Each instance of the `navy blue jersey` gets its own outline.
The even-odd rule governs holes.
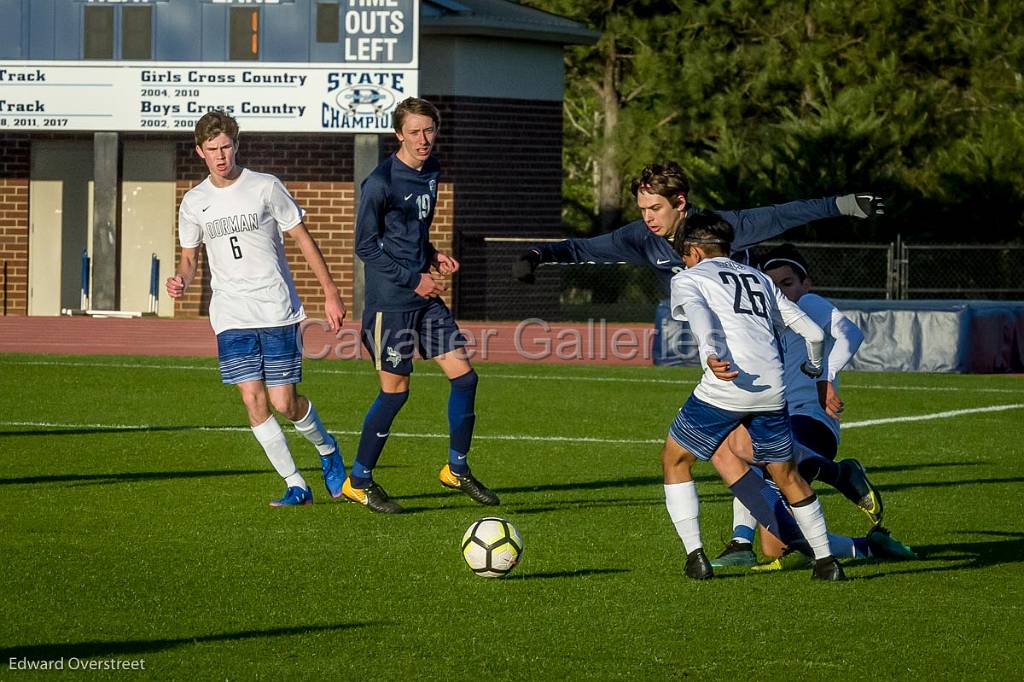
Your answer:
[[[670,241],[653,233],[642,220],[637,220],[613,231],[596,237],[571,239],[559,242],[533,246],[540,254],[542,263],[592,263],[626,262],[651,266],[657,274],[667,293],[672,276],[685,267]],[[777,236],[789,229],[812,221],[841,215],[834,196],[817,199],[796,201],[767,207],[717,212],[734,228],[735,234],[732,248],[735,253]],[[687,216],[703,213],[703,209],[687,207]]]
[[[435,157],[429,157],[418,172],[392,155],[381,163],[362,183],[356,221],[355,253],[365,264],[365,286],[364,309],[380,311],[403,311],[414,310],[427,305],[430,299],[417,295],[414,291],[420,281],[421,274],[427,272],[436,251],[429,240],[429,230],[435,209],[440,168]]]

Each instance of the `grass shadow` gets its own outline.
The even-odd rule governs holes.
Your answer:
[[[179,479],[189,479],[213,477],[232,476],[265,475],[273,470],[262,469],[260,470],[209,470],[166,472],[134,472],[112,473],[76,474],[62,474],[33,476],[14,478],[0,478],[0,486],[9,485],[18,485],[64,483],[79,485],[110,484]]]
[[[1024,477],[1006,477],[1000,478],[954,479],[953,480],[913,482],[884,484],[875,484],[882,491],[901,491],[924,488],[941,488],[954,486],[959,487],[966,485],[982,485],[995,484],[1018,483],[1024,482]]]
[[[209,425],[179,425],[175,426],[154,426],[136,427],[132,426],[118,427],[95,427],[47,428],[27,430],[6,430],[0,431],[0,437],[11,436],[50,436],[136,433],[199,431],[205,431],[244,432],[236,425],[213,426]]]
[[[545,484],[499,487],[492,488],[497,492],[503,494],[598,490],[608,488],[657,487],[661,491],[663,484],[663,478],[659,475],[654,476],[638,476],[622,478],[590,481],[553,483]],[[403,496],[406,499],[416,499],[441,497],[449,493],[437,492],[421,493]],[[704,474],[693,477],[698,483],[711,482],[720,482],[718,476],[714,474]]]
[[[582,569],[562,571],[519,574],[512,576],[511,580],[540,580],[570,578],[585,577],[596,575],[602,575],[628,573],[632,571],[626,569],[615,568],[617,569]]]
[[[192,637],[145,640],[93,641],[70,643],[49,643],[17,646],[0,649],[0,660],[7,662],[12,659],[51,660],[62,658],[90,658],[134,655],[159,652],[191,644],[214,642],[224,642],[299,635],[321,632],[328,632],[368,627],[376,623],[342,623],[331,625],[315,625],[259,630],[250,630]]]
[[[918,562],[899,562],[888,565],[910,566],[921,561],[940,562],[945,565],[914,568],[858,577],[863,580],[875,579],[893,574],[910,574],[943,572],[985,568],[999,565],[1024,563],[1024,532],[978,530],[980,531],[960,531],[957,535],[980,535],[1001,538],[997,540],[953,543],[932,545],[914,546],[914,550],[920,558]]]
[[[268,465],[267,469],[208,470],[153,472],[139,472],[60,474],[6,478],[0,478],[0,486],[65,483],[77,486],[102,485],[170,480],[262,475],[273,475],[273,469]],[[317,467],[300,467],[300,471],[307,473],[314,477],[320,475],[321,469]],[[379,469],[407,468],[407,465],[381,465]]]

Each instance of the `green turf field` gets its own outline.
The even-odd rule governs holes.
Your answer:
[[[469,522],[492,511],[439,487],[435,473],[445,460],[447,383],[430,364],[418,365],[411,399],[397,420],[376,477],[412,513],[389,518],[325,498],[313,447],[285,429],[317,499],[313,508],[269,509],[266,502],[284,490],[249,431],[236,392],[220,384],[213,359],[16,356],[0,356],[5,389],[0,396],[0,558],[0,679],[32,679],[33,673],[8,669],[12,660],[144,660],[146,677],[176,679],[308,678],[318,674],[344,680],[630,679],[1016,679],[1024,643],[1024,532],[1021,521],[1024,480],[1024,381],[1021,377],[853,373],[845,376],[846,430],[840,456],[860,457],[886,497],[886,525],[923,555],[918,562],[847,564],[848,584],[812,584],[808,571],[766,575],[722,571],[707,584],[682,577],[683,552],[663,506],[658,442],[698,376],[693,369],[482,365],[472,463],[478,476],[503,496],[499,513],[518,525],[526,545],[523,563],[504,581],[475,578],[460,558],[459,542]],[[376,392],[376,380],[366,363],[306,361],[303,387],[352,460],[363,415]],[[699,468],[704,542],[712,555],[728,540],[731,499],[709,465]],[[854,535],[868,531],[867,521],[842,498],[823,489],[830,530]],[[920,421],[885,420],[1004,405],[1014,409],[956,414]]]

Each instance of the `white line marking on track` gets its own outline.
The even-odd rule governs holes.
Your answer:
[[[511,374],[499,372],[485,372],[484,378],[488,380],[497,379],[553,381],[571,381],[613,383],[689,386],[695,384],[694,380],[600,376],[590,376],[555,374]],[[61,366],[130,369],[219,371],[217,366],[160,364],[99,363],[76,361],[2,361],[0,364],[42,366]],[[1024,381],[1020,388],[945,387],[936,386],[841,384],[840,389],[939,392],[958,392],[1008,394],[1024,394]],[[315,365],[306,365],[307,375],[321,374],[371,377],[375,374],[370,371],[331,369]],[[444,374],[437,372],[416,372],[417,377],[445,378]]]
[[[33,421],[0,421],[0,426],[14,426],[69,429],[87,429],[115,431],[127,430],[132,431],[164,430],[232,432],[251,432],[250,428],[230,426],[188,426],[136,424],[86,424]],[[639,439],[517,434],[495,435],[478,434],[473,437],[478,440],[618,444],[661,444],[664,439]],[[841,428],[846,429],[887,424],[943,419],[972,414],[997,412],[1024,408],[1023,403],[956,410],[920,415],[867,420],[843,424]],[[450,436],[446,433],[419,433],[391,432],[391,436],[405,438],[445,439]],[[360,435],[361,431],[345,430],[331,430],[337,435]]]

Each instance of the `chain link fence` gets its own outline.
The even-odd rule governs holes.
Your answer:
[[[657,302],[667,297],[653,272],[645,266],[622,263],[593,264],[543,265],[536,271],[536,283],[529,285],[518,282],[511,275],[513,265],[530,244],[561,241],[562,237],[508,237],[466,232],[460,238],[461,271],[456,296],[457,313],[461,319],[494,321],[515,320],[537,317],[554,323],[601,319],[618,323],[650,323],[654,318]],[[1024,299],[1024,246],[954,245],[908,245],[899,240],[888,244],[868,244],[794,243],[807,260],[816,291],[832,299],[906,299],[911,298]],[[774,240],[750,249],[754,259],[782,242]]]
[[[898,242],[900,257],[897,264],[898,289],[902,299],[963,299],[1024,300],[1024,246],[1016,245],[911,245]]]

